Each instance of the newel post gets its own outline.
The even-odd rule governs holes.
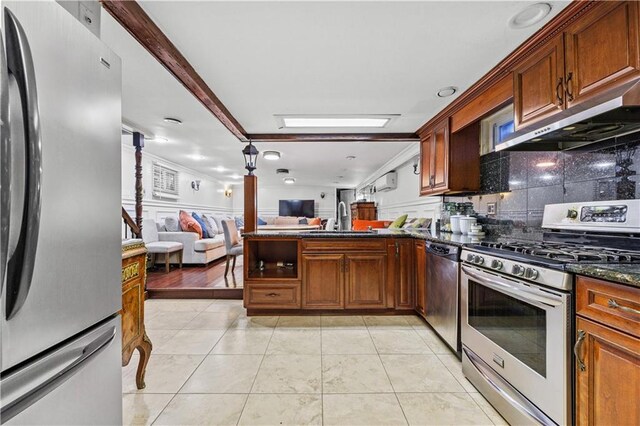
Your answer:
[[[144,135],[138,132],[133,132],[133,145],[135,148],[135,222],[139,229],[142,229],[143,212],[143,208],[142,204],[143,196],[142,169],[142,149],[144,146]]]

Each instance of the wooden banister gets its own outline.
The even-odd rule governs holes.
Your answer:
[[[142,238],[141,229],[135,222],[131,217],[124,207],[122,207],[122,218],[124,223],[128,228],[131,231],[132,237],[137,238]]]

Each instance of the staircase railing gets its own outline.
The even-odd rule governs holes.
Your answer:
[[[125,239],[129,239],[129,233],[131,234],[131,238],[142,238],[141,230],[125,209],[126,208],[122,207],[122,218],[125,226],[124,235]]]

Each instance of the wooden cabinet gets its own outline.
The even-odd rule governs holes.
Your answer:
[[[528,56],[513,69],[515,126],[519,129],[551,116],[558,112],[581,103],[616,87],[640,78],[640,46],[639,32],[640,18],[638,2],[632,1],[624,2],[612,1],[598,3],[582,17],[571,24],[560,34]]]
[[[386,308],[386,253],[379,254],[347,254],[345,257],[346,281],[346,308]]]
[[[514,97],[514,118],[516,128],[520,128],[532,123],[550,116],[564,109],[564,52],[563,35],[561,34],[537,51],[514,69],[513,73]]]
[[[415,310],[414,298],[415,296],[414,239],[394,239],[389,241],[388,260],[388,278],[394,285],[394,308],[397,310]]]
[[[300,282],[269,284],[249,282],[245,282],[244,290],[244,294],[246,302],[245,306],[251,309],[255,308],[272,309],[299,309],[301,306],[301,295]]]
[[[581,425],[640,425],[640,407],[637,403],[637,397],[640,390],[640,328],[636,325],[640,324],[640,289],[590,278],[577,277],[577,316],[576,324],[577,338],[574,350],[576,369],[576,424]]]
[[[344,254],[322,253],[324,254],[302,254],[302,307],[308,309],[329,309],[344,308]]]
[[[377,220],[377,210],[374,202],[355,202],[350,205],[351,211],[351,218],[353,224],[353,220]]]
[[[566,75],[565,79],[566,105],[570,107],[578,104],[616,86],[640,77],[640,41],[639,30],[640,16],[638,12],[639,6],[637,1],[618,2],[620,1],[604,2],[568,27],[565,33],[565,61]]]
[[[435,195],[449,193],[473,192],[479,190],[480,180],[479,123],[471,124],[455,133],[450,134],[449,120],[445,119],[429,129],[420,133],[421,145],[421,186],[420,191],[421,195]]]
[[[415,287],[416,291],[415,310],[423,316],[426,316],[426,281],[427,277],[426,270],[426,246],[424,241],[414,241],[415,258]]]

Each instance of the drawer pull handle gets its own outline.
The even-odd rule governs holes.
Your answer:
[[[624,312],[640,315],[640,311],[635,309],[619,305],[614,299],[609,299],[608,302],[608,306],[613,309],[618,309]]]
[[[277,293],[271,292],[273,293],[268,293],[267,296],[270,297],[274,297],[279,296],[279,293]]]
[[[583,372],[586,370],[586,366],[581,358],[580,354],[580,350],[585,337],[586,337],[586,332],[582,330],[578,330],[578,337],[576,342],[574,346],[574,354],[576,358],[580,371]]]

